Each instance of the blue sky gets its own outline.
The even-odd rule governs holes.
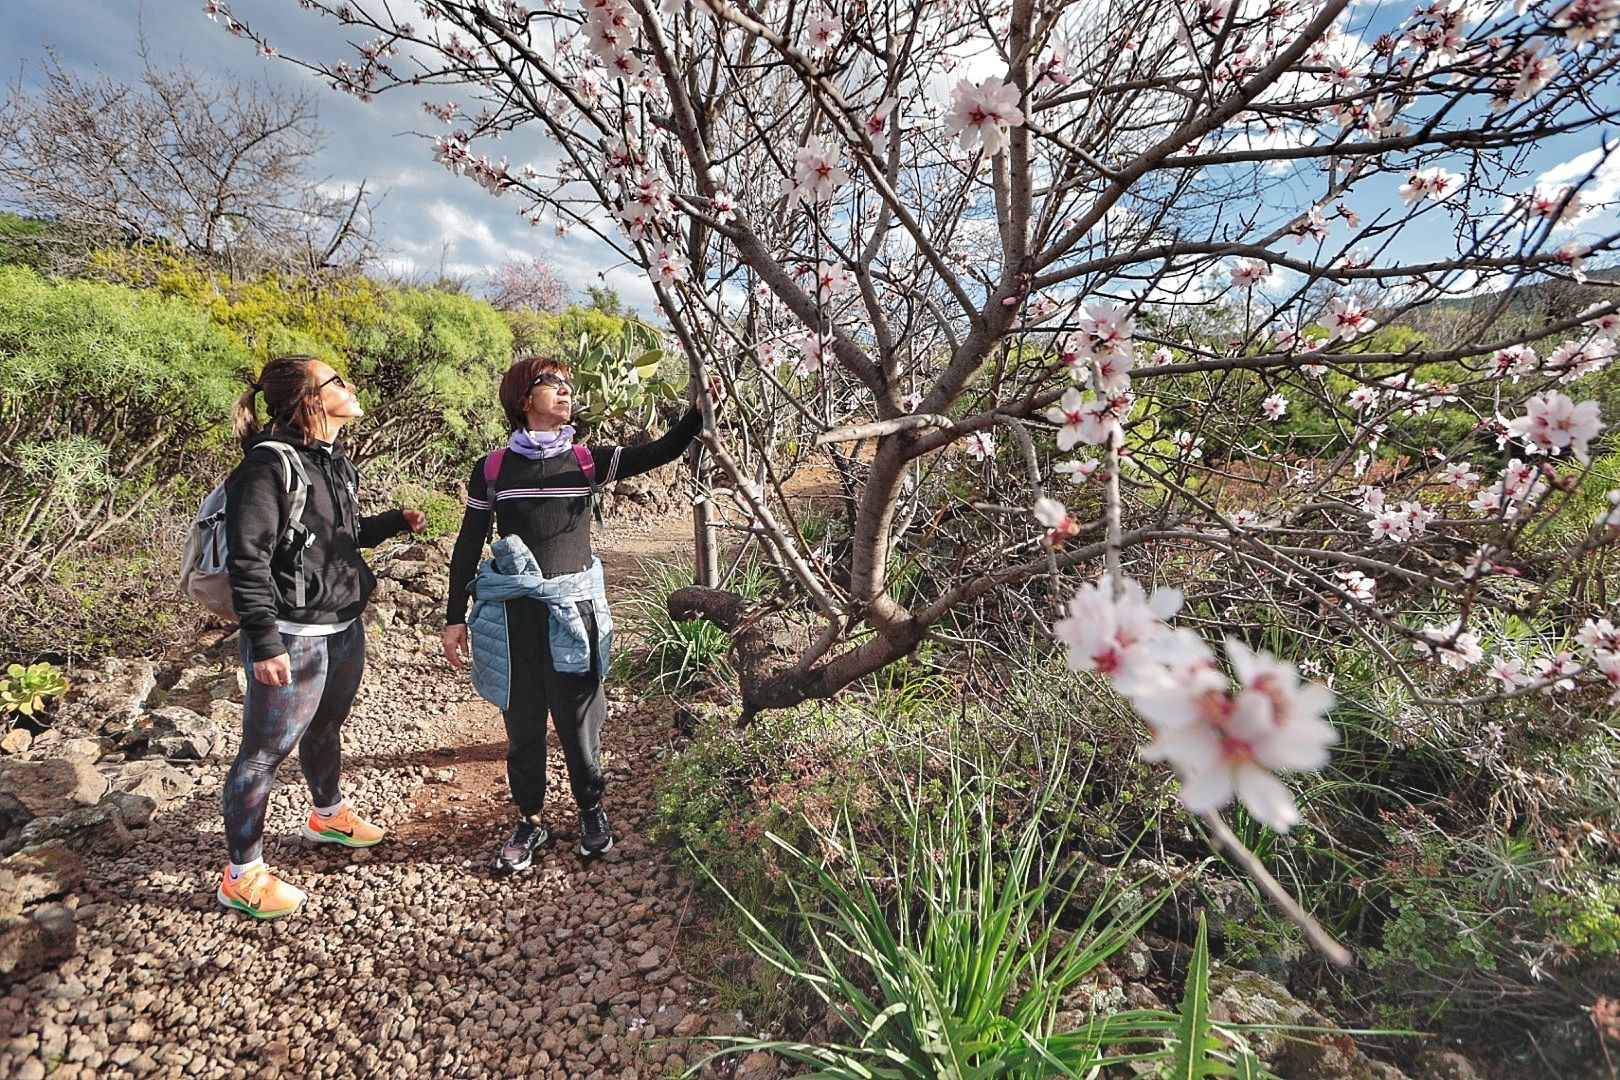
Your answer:
[[[119,80],[134,80],[141,68],[137,42],[143,33],[159,65],[183,58],[200,73],[228,80],[260,79],[288,89],[311,88],[329,141],[320,161],[321,175],[340,185],[366,180],[370,189],[387,192],[377,214],[377,231],[388,266],[436,275],[441,266],[454,275],[484,274],[509,260],[540,256],[554,263],[578,299],[601,271],[632,307],[651,310],[652,294],[644,273],[633,267],[613,267],[618,257],[588,237],[557,238],[549,224],[536,228],[517,216],[517,202],[493,197],[468,179],[454,176],[432,160],[430,143],[411,133],[431,130],[434,123],[420,111],[421,96],[395,91],[366,105],[333,91],[290,63],[260,58],[250,43],[234,38],[204,17],[200,0],[6,0],[0,4],[0,70],[7,85],[37,81],[36,66],[50,45],[69,69],[90,75],[99,70]],[[338,60],[347,52],[332,23],[312,17],[288,0],[246,0],[233,6],[283,52]],[[533,137],[520,132],[503,141],[502,150],[518,162],[546,156],[542,146],[522,144]]]

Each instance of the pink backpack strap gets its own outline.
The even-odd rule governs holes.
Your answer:
[[[485,459],[483,467],[483,473],[488,489],[493,487],[508,448],[502,447],[491,452]]]
[[[573,449],[577,462],[588,481],[594,482],[594,458],[588,446],[581,444],[574,444]]]

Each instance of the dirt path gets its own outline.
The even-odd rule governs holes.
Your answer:
[[[528,874],[495,882],[488,870],[493,851],[510,827],[500,717],[442,663],[430,632],[392,631],[372,641],[372,666],[345,735],[345,794],[393,834],[372,851],[310,850],[295,835],[308,801],[294,763],[284,765],[268,813],[266,859],[312,897],[304,912],[263,924],[219,908],[212,895],[225,856],[218,793],[235,744],[204,767],[194,796],[154,820],[145,839],[118,858],[94,861],[78,904],[79,954],[0,996],[0,1075],[24,1080],[105,1077],[650,1077],[678,1075],[693,1047],[647,1040],[723,1028],[732,1018],[707,1016],[702,988],[681,966],[696,904],[659,849],[648,841],[655,760],[673,738],[667,719],[641,708],[629,688],[613,688],[605,737],[609,811],[619,839],[612,853],[588,865],[572,854],[577,825],[554,737],[548,763],[552,841]],[[598,546],[621,594],[638,556],[667,556],[690,549],[686,523],[676,518],[634,531],[614,528]]]

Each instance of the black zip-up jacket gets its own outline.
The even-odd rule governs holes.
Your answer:
[[[358,474],[339,443],[330,447],[284,435],[266,434],[249,438],[243,459],[226,480],[227,567],[234,607],[256,662],[286,653],[276,620],[316,625],[339,623],[360,616],[375,586],[375,578],[359,552],[362,547],[370,547],[409,528],[400,509],[365,517],[359,515]],[[278,441],[296,449],[311,481],[300,522],[313,538],[303,553],[304,606],[294,607],[296,584],[294,554],[283,544],[292,505],[280,457],[269,451],[252,453],[252,448],[266,441]]]

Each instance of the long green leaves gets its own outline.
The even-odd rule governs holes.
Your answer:
[[[847,813],[834,829],[816,833],[819,855],[770,834],[790,877],[794,920],[806,945],[794,950],[757,913],[741,910],[756,954],[828,1006],[842,1021],[842,1039],[827,1045],[736,1038],[722,1053],[767,1050],[809,1069],[814,1077],[970,1079],[1092,1075],[1108,1062],[1163,1057],[1170,1016],[1139,1011],[1089,1019],[1076,1030],[1058,1030],[1064,1000],[1140,929],[1160,903],[1109,878],[1097,884],[1086,879],[1104,873],[1066,860],[1066,817],[1055,804],[1058,782],[1070,764],[1062,752],[1023,790],[994,778],[1023,775],[1000,761],[966,761],[952,748],[943,768],[944,803],[927,802],[922,774],[892,784],[887,794],[901,821],[899,835],[887,846],[863,835],[859,822]],[[1095,899],[1082,908],[1074,895],[1079,885],[1093,886]]]

